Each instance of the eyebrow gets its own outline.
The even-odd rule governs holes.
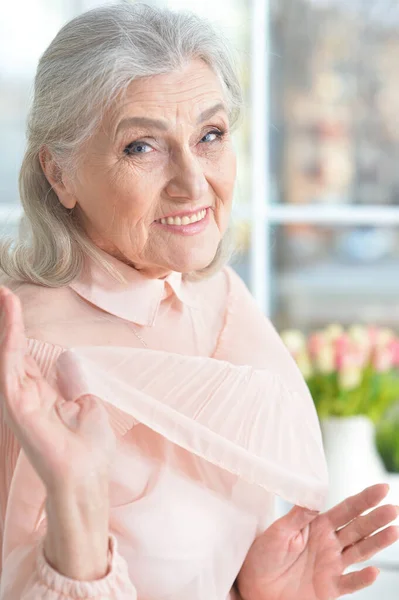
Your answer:
[[[213,106],[203,111],[199,116],[197,120],[197,124],[199,124],[215,115],[217,113],[221,111],[227,112],[224,104],[220,102]]]
[[[122,120],[118,125],[116,131],[115,136],[122,130],[131,127],[136,126],[148,128],[156,128],[162,131],[167,131],[169,128],[165,121],[146,117],[129,117]],[[220,102],[203,111],[199,116],[196,123],[199,124],[210,118],[220,111],[226,112],[225,105]]]

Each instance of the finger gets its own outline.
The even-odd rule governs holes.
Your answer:
[[[37,380],[38,379],[44,379],[41,371],[36,361],[30,354],[26,354],[24,358],[24,366],[25,372],[28,378]]]
[[[42,389],[45,384],[42,374],[36,362],[27,352],[27,344],[24,327],[21,304],[19,298],[8,289],[0,286],[0,329],[2,333],[0,349],[0,392],[4,400],[4,416],[16,435],[22,419],[38,409],[49,412],[52,407],[54,394],[43,394]]]
[[[374,583],[380,572],[376,567],[367,567],[362,570],[342,575],[339,580],[338,588],[339,596],[350,594],[367,587]]]
[[[6,288],[0,286],[0,310],[1,320],[0,325],[2,341],[0,356],[0,370],[1,390],[3,394],[7,396],[12,389],[24,376],[24,358],[26,353],[27,347],[23,321],[21,304],[18,297],[13,294]]]
[[[342,502],[326,512],[325,514],[329,519],[334,529],[337,529],[344,526],[367,510],[376,506],[384,499],[389,490],[389,484],[377,484],[367,488],[358,494],[347,498]]]
[[[80,406],[75,402],[70,401],[66,401],[60,396],[54,406],[54,407],[57,414],[61,420],[68,428],[72,429],[76,429],[78,421],[78,415],[80,410]]]
[[[310,523],[316,518],[319,513],[316,511],[310,510],[300,506],[294,506],[289,512],[278,520],[278,524],[281,529],[289,530],[290,532],[295,531],[299,531],[306,527]]]
[[[389,526],[383,530],[353,545],[346,548],[342,553],[344,568],[346,568],[351,565],[368,559],[375,555],[378,552],[396,542],[399,538],[399,527]]]
[[[109,418],[108,413],[104,405],[98,397],[88,394],[76,399],[76,403],[80,405],[80,411],[78,417],[78,429],[87,439],[91,437],[95,441],[98,437],[98,431],[109,431]],[[110,441],[104,438],[102,443],[106,444]]]
[[[366,515],[356,518],[346,526],[339,530],[336,535],[342,547],[343,548],[359,541],[371,535],[376,531],[384,527],[396,519],[399,514],[399,507],[392,505],[385,505],[375,509]]]
[[[106,410],[98,401],[97,397],[87,394],[74,401],[67,401],[61,396],[56,404],[56,410],[61,419],[69,428],[81,431],[85,433],[90,433],[91,429],[96,428],[99,421],[104,420],[103,411],[107,420],[108,418]]]

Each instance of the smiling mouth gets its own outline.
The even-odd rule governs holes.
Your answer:
[[[165,225],[177,225],[175,226],[188,225],[201,221],[204,219],[207,213],[207,209],[204,209],[197,212],[198,213],[193,213],[189,215],[181,216],[169,217],[161,218],[155,222]]]

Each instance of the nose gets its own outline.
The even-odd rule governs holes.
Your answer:
[[[167,183],[165,190],[167,194],[170,198],[183,200],[194,201],[200,200],[206,194],[208,187],[208,183],[198,160],[190,151],[182,151],[174,160],[173,174],[171,179]]]

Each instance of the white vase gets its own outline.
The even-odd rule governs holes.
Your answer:
[[[329,491],[325,508],[330,508],[347,497],[361,491],[365,488],[376,483],[387,482],[388,477],[385,468],[376,448],[375,439],[375,427],[372,421],[367,416],[340,417],[331,417],[321,420],[321,426],[323,441],[329,473]]]

